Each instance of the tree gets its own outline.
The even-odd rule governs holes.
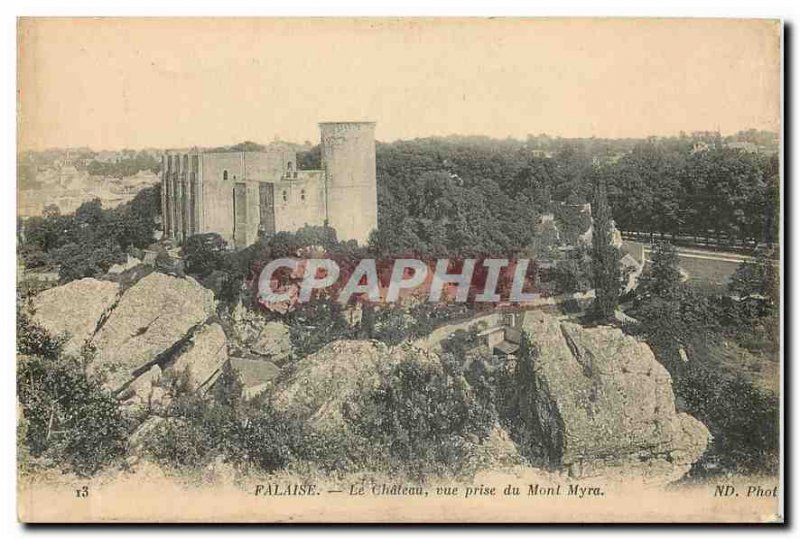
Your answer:
[[[724,320],[730,334],[743,346],[751,350],[757,350],[776,354],[779,337],[780,327],[778,313],[780,299],[779,276],[779,269],[776,261],[771,258],[767,252],[760,252],[751,260],[746,260],[741,263],[732,277],[728,289],[733,297],[723,298],[721,303]]]
[[[88,240],[78,243],[69,243],[55,250],[52,254],[53,259],[59,266],[59,277],[61,282],[65,283],[78,279],[89,277],[97,277],[107,272],[112,265],[124,262],[126,258],[125,254],[118,245],[109,241],[94,243]]]
[[[760,299],[772,305],[777,304],[779,289],[779,276],[776,261],[771,258],[766,251],[759,251],[752,260],[744,260],[737,268],[728,287],[730,292],[742,299]]]
[[[431,472],[459,473],[468,461],[469,442],[473,439],[484,440],[489,434],[496,419],[494,411],[483,405],[463,375],[447,372],[441,363],[423,362],[407,356],[397,363],[375,389],[371,390],[361,402],[344,404],[342,411],[346,421],[353,431],[369,441],[371,447],[384,459],[386,451],[390,457],[416,475]]]
[[[154,186],[140,191],[132,201],[116,208],[103,209],[99,199],[85,202],[71,215],[60,215],[55,207],[49,207],[43,216],[28,219],[23,223],[25,232],[19,247],[19,253],[28,267],[48,267],[58,263],[60,278],[63,283],[86,277],[94,277],[104,274],[114,264],[126,261],[125,251],[131,248],[143,248],[151,244],[156,226],[156,218],[160,212],[160,186]]]
[[[651,264],[643,275],[636,291],[633,314],[641,323],[638,329],[660,358],[668,364],[678,363],[679,349],[691,349],[694,343],[702,343],[706,344],[715,340],[719,328],[718,321],[721,317],[719,313],[712,310],[709,299],[682,282],[675,248],[667,242],[656,243],[651,256]]]
[[[555,282],[559,293],[565,293],[584,292],[592,287],[593,273],[592,275],[593,265],[591,254],[588,248],[580,246],[568,252],[565,259],[558,261],[555,272]]]
[[[226,242],[218,233],[206,233],[193,235],[186,239],[182,251],[187,273],[203,276],[209,275],[212,271],[220,269],[223,265],[226,248]]]
[[[617,305],[622,287],[622,279],[620,267],[620,254],[618,249],[612,245],[612,221],[610,208],[607,200],[605,180],[601,177],[596,183],[593,204],[592,262],[593,280],[596,295],[592,308],[593,316],[599,320],[608,320],[612,318]]]
[[[674,246],[667,242],[657,242],[652,249],[650,264],[639,280],[638,293],[641,298],[660,298],[664,299],[675,298],[681,284],[681,274],[679,269],[677,252]]]

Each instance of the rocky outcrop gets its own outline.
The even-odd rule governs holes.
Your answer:
[[[212,293],[190,278],[182,279],[155,272],[143,278],[124,293],[119,302],[92,340],[98,352],[92,367],[101,370],[107,375],[107,386],[111,389],[119,389],[141,369],[151,363],[157,362],[159,357],[181,342],[193,328],[202,324],[215,313],[216,304]]]
[[[120,290],[118,283],[86,278],[43,291],[33,298],[32,305],[34,312],[33,320],[54,336],[67,336],[64,348],[66,352],[76,354],[80,351],[85,342],[92,339],[100,322],[117,301]]]
[[[166,391],[160,386],[163,373],[185,373],[189,388],[195,391],[210,385],[228,357],[226,336],[221,324],[209,321],[215,315],[216,305],[212,292],[191,279],[184,279],[154,272],[143,277],[122,293],[122,285],[116,282],[92,279],[83,279],[42,292],[33,299],[34,320],[54,335],[66,334],[67,338],[66,351],[77,353],[86,341],[95,348],[95,356],[89,367],[105,376],[107,388],[116,393],[127,409],[136,410],[146,406],[157,407],[166,404]]]
[[[296,363],[291,375],[281,381],[272,396],[275,407],[297,418],[316,430],[334,432],[341,436],[352,435],[342,415],[345,403],[358,407],[363,405],[366,396],[390,375],[391,368],[402,361],[413,361],[421,363],[440,362],[438,355],[409,344],[389,348],[379,341],[335,341]],[[522,461],[519,452],[506,431],[496,424],[484,441],[473,437],[468,440],[465,467],[469,469],[498,469],[519,465]]]
[[[301,360],[296,364],[292,373],[277,390],[274,396],[274,402],[277,408],[309,422],[311,426],[331,428],[342,425],[341,407],[343,403],[357,394],[363,394],[378,385],[383,375],[387,374],[392,364],[399,360],[399,354],[390,354],[389,348],[385,344],[375,341],[336,341]]]
[[[514,327],[525,332],[537,350],[531,373],[534,423],[553,464],[577,477],[616,474],[644,476],[660,481],[680,478],[705,451],[711,435],[700,421],[676,410],[671,378],[646,344],[611,327],[588,328],[538,311],[527,311]],[[85,279],[43,292],[33,300],[36,321],[55,334],[67,333],[73,349],[88,341],[97,348],[93,367],[109,374],[108,385],[130,410],[157,409],[168,401],[165,380],[184,372],[191,389],[199,392],[210,386],[223,364],[229,360],[228,343],[222,324],[213,320],[216,306],[211,292],[194,281],[152,272],[122,293],[117,283]],[[437,348],[426,341],[428,350],[409,344],[393,347],[374,341],[337,341],[292,364],[290,372],[277,376],[277,367],[257,370],[259,360],[250,358],[236,368],[238,373],[251,372],[253,394],[270,384],[274,406],[319,430],[347,431],[342,411],[345,403],[357,403],[386,377],[399,361],[438,362]],[[507,433],[497,426],[488,439],[471,442],[470,458],[479,469],[518,463],[519,455]],[[288,333],[282,325],[261,319],[231,324],[247,338],[247,348],[278,355],[286,353]],[[505,323],[496,313],[480,319],[497,324]],[[460,325],[439,328],[435,334],[447,335]],[[143,431],[158,427],[159,419],[142,427]]]
[[[548,449],[556,463],[578,477],[619,473],[670,480],[680,478],[706,449],[711,435],[702,423],[687,414],[676,412],[670,374],[656,359],[647,344],[625,335],[618,329],[607,327],[585,328],[539,312],[527,312],[522,326],[538,351],[533,366],[537,389],[537,411]]]

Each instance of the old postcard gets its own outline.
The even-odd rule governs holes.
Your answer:
[[[18,21],[17,406],[18,515],[23,522],[181,522],[324,523],[782,522],[782,269],[781,22],[773,20],[641,19],[507,19],[23,18]]]

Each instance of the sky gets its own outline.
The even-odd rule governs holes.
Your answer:
[[[268,142],[276,138],[296,142],[319,141],[318,121],[367,120],[377,121],[376,136],[381,141],[453,134],[524,138],[530,133],[569,137],[638,137],[717,129],[726,135],[747,128],[778,130],[780,123],[780,27],[777,21],[657,19],[405,19],[22,19],[18,29],[18,142],[20,150],[88,146],[93,149],[156,148],[227,145],[246,140]]]

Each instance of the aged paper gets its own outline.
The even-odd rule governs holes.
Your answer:
[[[17,432],[18,514],[23,522],[514,523],[579,522],[782,523],[782,301],[781,22],[773,20],[636,19],[504,19],[22,18],[18,24]]]

